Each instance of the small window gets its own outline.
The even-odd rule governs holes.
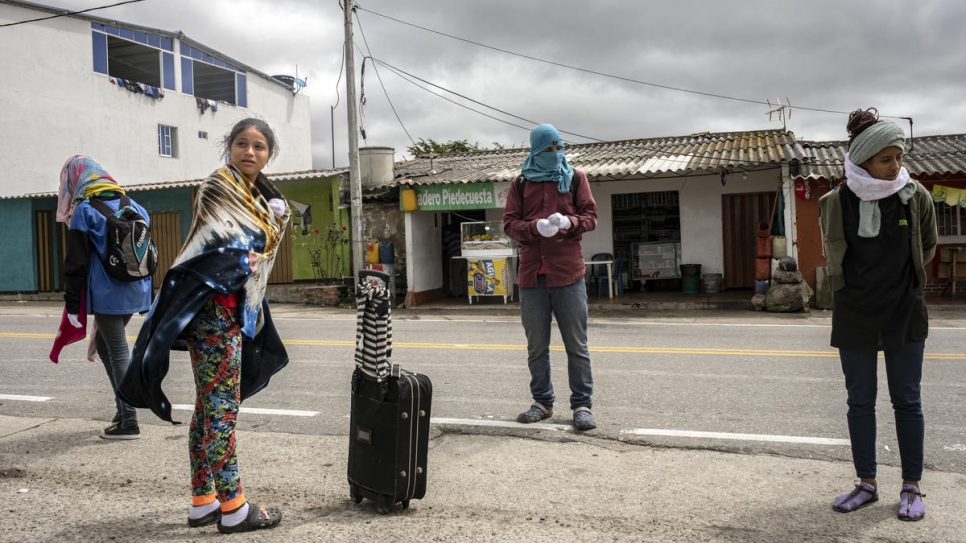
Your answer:
[[[164,125],[158,125],[158,133],[159,155],[164,157],[177,158],[177,128],[175,127]]]
[[[966,242],[966,210],[958,205],[950,206],[943,202],[935,203],[938,234],[940,243],[959,243]]]
[[[207,140],[208,138],[208,133],[205,131],[199,131],[198,134],[198,138],[203,140]]]

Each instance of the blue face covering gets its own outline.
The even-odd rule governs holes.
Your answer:
[[[559,193],[566,193],[570,191],[570,185],[573,175],[573,169],[567,162],[563,150],[543,152],[547,148],[557,146],[563,147],[563,142],[556,128],[549,124],[542,124],[533,129],[530,138],[531,142],[530,151],[522,166],[522,173],[529,181],[540,182],[557,182]]]

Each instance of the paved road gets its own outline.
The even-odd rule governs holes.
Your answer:
[[[852,485],[841,375],[834,352],[827,347],[828,316],[666,312],[659,315],[597,314],[591,324],[599,430],[578,436],[570,429],[563,352],[554,352],[559,411],[551,422],[535,428],[509,422],[526,404],[526,378],[522,334],[516,314],[397,311],[394,317],[395,361],[432,376],[436,387],[430,495],[407,512],[380,518],[369,508],[348,503],[344,477],[348,382],[354,322],[352,312],[279,305],[274,311],[293,363],[244,407],[239,436],[243,470],[254,500],[282,504],[292,520],[261,538],[280,541],[356,541],[367,534],[387,540],[545,541],[863,541],[886,535],[900,541],[966,541],[960,514],[966,501],[966,440],[962,427],[966,320],[955,311],[934,317],[924,384],[927,414],[927,521],[910,527],[893,517],[899,477],[891,421],[880,420],[882,500],[869,514],[838,515],[827,507],[832,495]],[[0,399],[0,510],[9,510],[27,538],[0,540],[81,541],[93,532],[125,541],[127,524],[145,525],[137,540],[182,541],[205,533],[182,528],[186,497],[183,427],[171,427],[142,412],[143,438],[135,443],[107,443],[94,437],[112,413],[101,367],[82,360],[82,348],[74,346],[59,366],[45,360],[59,304],[0,304],[1,395],[42,397],[50,400]],[[186,361],[174,360],[165,388],[174,403],[192,403]],[[61,515],[84,528],[80,534],[55,521]],[[33,506],[52,501],[41,513]]]

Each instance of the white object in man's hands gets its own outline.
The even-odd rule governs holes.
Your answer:
[[[567,216],[558,212],[551,215],[548,219],[551,223],[557,226],[563,230],[568,230],[572,225],[571,221]]]
[[[551,237],[555,235],[559,231],[559,227],[553,224],[547,219],[541,219],[537,221],[536,227],[539,233],[545,237]]]
[[[80,328],[83,326],[80,322],[78,316],[78,315],[68,313],[67,315],[68,319],[72,326],[76,328]]]
[[[287,210],[287,204],[284,199],[277,198],[273,198],[268,201],[268,205],[277,216],[282,217],[284,216]]]

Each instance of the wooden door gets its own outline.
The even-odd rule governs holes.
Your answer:
[[[293,282],[293,272],[291,230],[292,226],[290,223],[287,228],[282,232],[280,243],[276,255],[272,271],[267,280],[269,284],[289,284]]]
[[[755,239],[757,235],[759,223],[772,221],[769,216],[772,212],[776,193],[756,193],[752,194],[727,194],[722,196],[723,265],[723,288],[754,288],[756,251]]]
[[[159,289],[166,273],[172,265],[182,246],[181,227],[181,213],[177,211],[150,213],[150,225],[151,235],[157,249],[159,258],[158,267],[152,278],[152,285],[155,289]]]
[[[54,211],[43,210],[35,212],[37,271],[37,287],[39,292],[51,292],[55,290],[57,285],[56,276],[58,253],[55,248],[55,223],[53,219]]]

